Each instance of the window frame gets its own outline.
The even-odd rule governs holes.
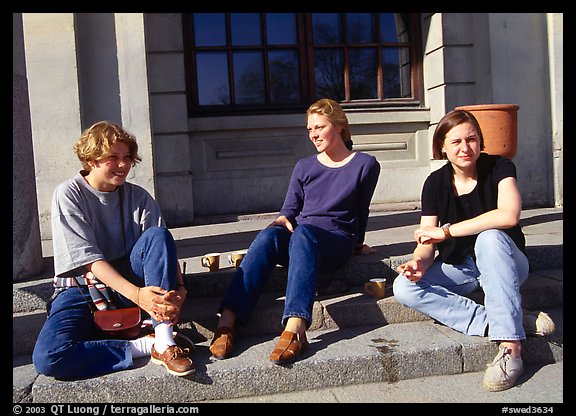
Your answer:
[[[344,86],[346,98],[340,101],[343,108],[352,109],[374,109],[419,108],[423,99],[422,72],[421,26],[419,13],[406,13],[409,37],[409,42],[392,43],[380,41],[378,32],[376,43],[355,45],[341,44],[313,45],[312,13],[295,13],[297,44],[291,48],[297,51],[299,67],[298,71],[301,101],[296,103],[276,103],[209,105],[199,105],[198,86],[196,79],[196,51],[225,51],[229,62],[231,62],[234,51],[262,51],[264,63],[264,84],[266,101],[269,96],[269,81],[268,51],[285,50],[287,45],[252,45],[232,46],[230,40],[230,13],[224,13],[225,17],[227,44],[223,46],[194,47],[194,13],[184,13],[182,17],[185,70],[186,96],[188,117],[251,115],[303,112],[315,99],[316,89],[315,80],[314,53],[316,49],[335,47],[342,48],[345,54],[351,49],[361,47],[375,47],[378,51],[378,74],[377,85],[379,98],[354,100],[350,100],[350,70],[345,56],[344,61]],[[409,47],[411,71],[411,96],[404,98],[381,98],[383,89],[382,64],[382,47]],[[230,99],[234,102],[234,75],[229,64],[228,76]],[[266,38],[265,25],[266,13],[258,13],[263,37]],[[345,20],[345,13],[339,13],[339,18]]]

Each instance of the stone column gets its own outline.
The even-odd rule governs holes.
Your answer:
[[[558,207],[563,206],[563,139],[563,30],[563,13],[547,13],[547,21],[549,61],[551,108],[552,139],[553,155],[554,205]]]
[[[147,72],[144,21],[144,15],[140,13],[115,13],[115,22],[116,41],[118,65],[118,81],[120,96],[122,126],[137,137],[140,155],[142,156],[142,162],[138,164],[136,168],[131,170],[128,180],[145,188],[155,198],[155,194],[152,146],[152,133]]]
[[[44,241],[51,239],[51,228],[50,224],[52,195],[56,185],[73,176],[82,168],[73,150],[73,143],[81,134],[80,106],[74,13],[22,13],[23,36],[26,54],[26,70],[34,155],[36,189],[41,237]]]
[[[39,224],[36,188],[29,101],[21,13],[13,13],[13,20],[13,282],[25,279],[43,272],[43,260]]]

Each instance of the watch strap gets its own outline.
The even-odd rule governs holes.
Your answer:
[[[449,229],[451,225],[450,223],[447,223],[441,226],[441,227],[444,233],[445,238],[447,239],[452,238],[452,236]]]

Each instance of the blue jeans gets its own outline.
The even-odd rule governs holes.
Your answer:
[[[247,322],[269,278],[277,263],[288,268],[288,276],[285,306],[281,322],[285,327],[288,317],[300,317],[306,321],[307,327],[311,326],[313,304],[316,294],[318,273],[337,269],[343,266],[351,256],[354,242],[342,235],[310,225],[298,225],[292,234],[287,228],[280,226],[270,226],[260,232],[250,246],[221,302],[220,310],[226,308],[233,312],[240,321]]]
[[[461,264],[451,265],[437,260],[428,268],[420,281],[412,284],[402,273],[394,280],[393,289],[396,300],[464,334],[476,336],[488,336],[491,341],[512,341],[526,339],[522,321],[520,286],[527,280],[529,269],[528,259],[518,248],[508,235],[499,230],[486,230],[478,235],[474,248],[476,261],[470,255]],[[482,287],[484,294],[484,305],[478,304],[465,296]]]
[[[134,365],[128,340],[101,339],[93,321],[92,314],[87,302],[90,297],[87,286],[69,288],[58,294],[54,300],[47,305],[48,315],[36,342],[32,357],[37,373],[61,379],[74,379],[92,377],[130,368]],[[176,289],[177,281],[176,273],[177,257],[175,243],[171,234],[166,228],[154,227],[146,230],[133,247],[130,256],[130,264],[126,261],[124,267],[115,264],[118,270],[125,278],[138,286],[159,286],[167,290]],[[114,292],[117,307],[134,306],[132,302],[117,292]]]

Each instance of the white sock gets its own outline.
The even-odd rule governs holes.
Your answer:
[[[151,352],[151,349],[154,344],[154,338],[146,336],[132,340],[129,340],[131,350],[133,359],[150,356]]]
[[[159,323],[155,328],[155,337],[154,346],[156,351],[161,354],[171,345],[176,345],[173,335],[173,328],[166,323]]]

